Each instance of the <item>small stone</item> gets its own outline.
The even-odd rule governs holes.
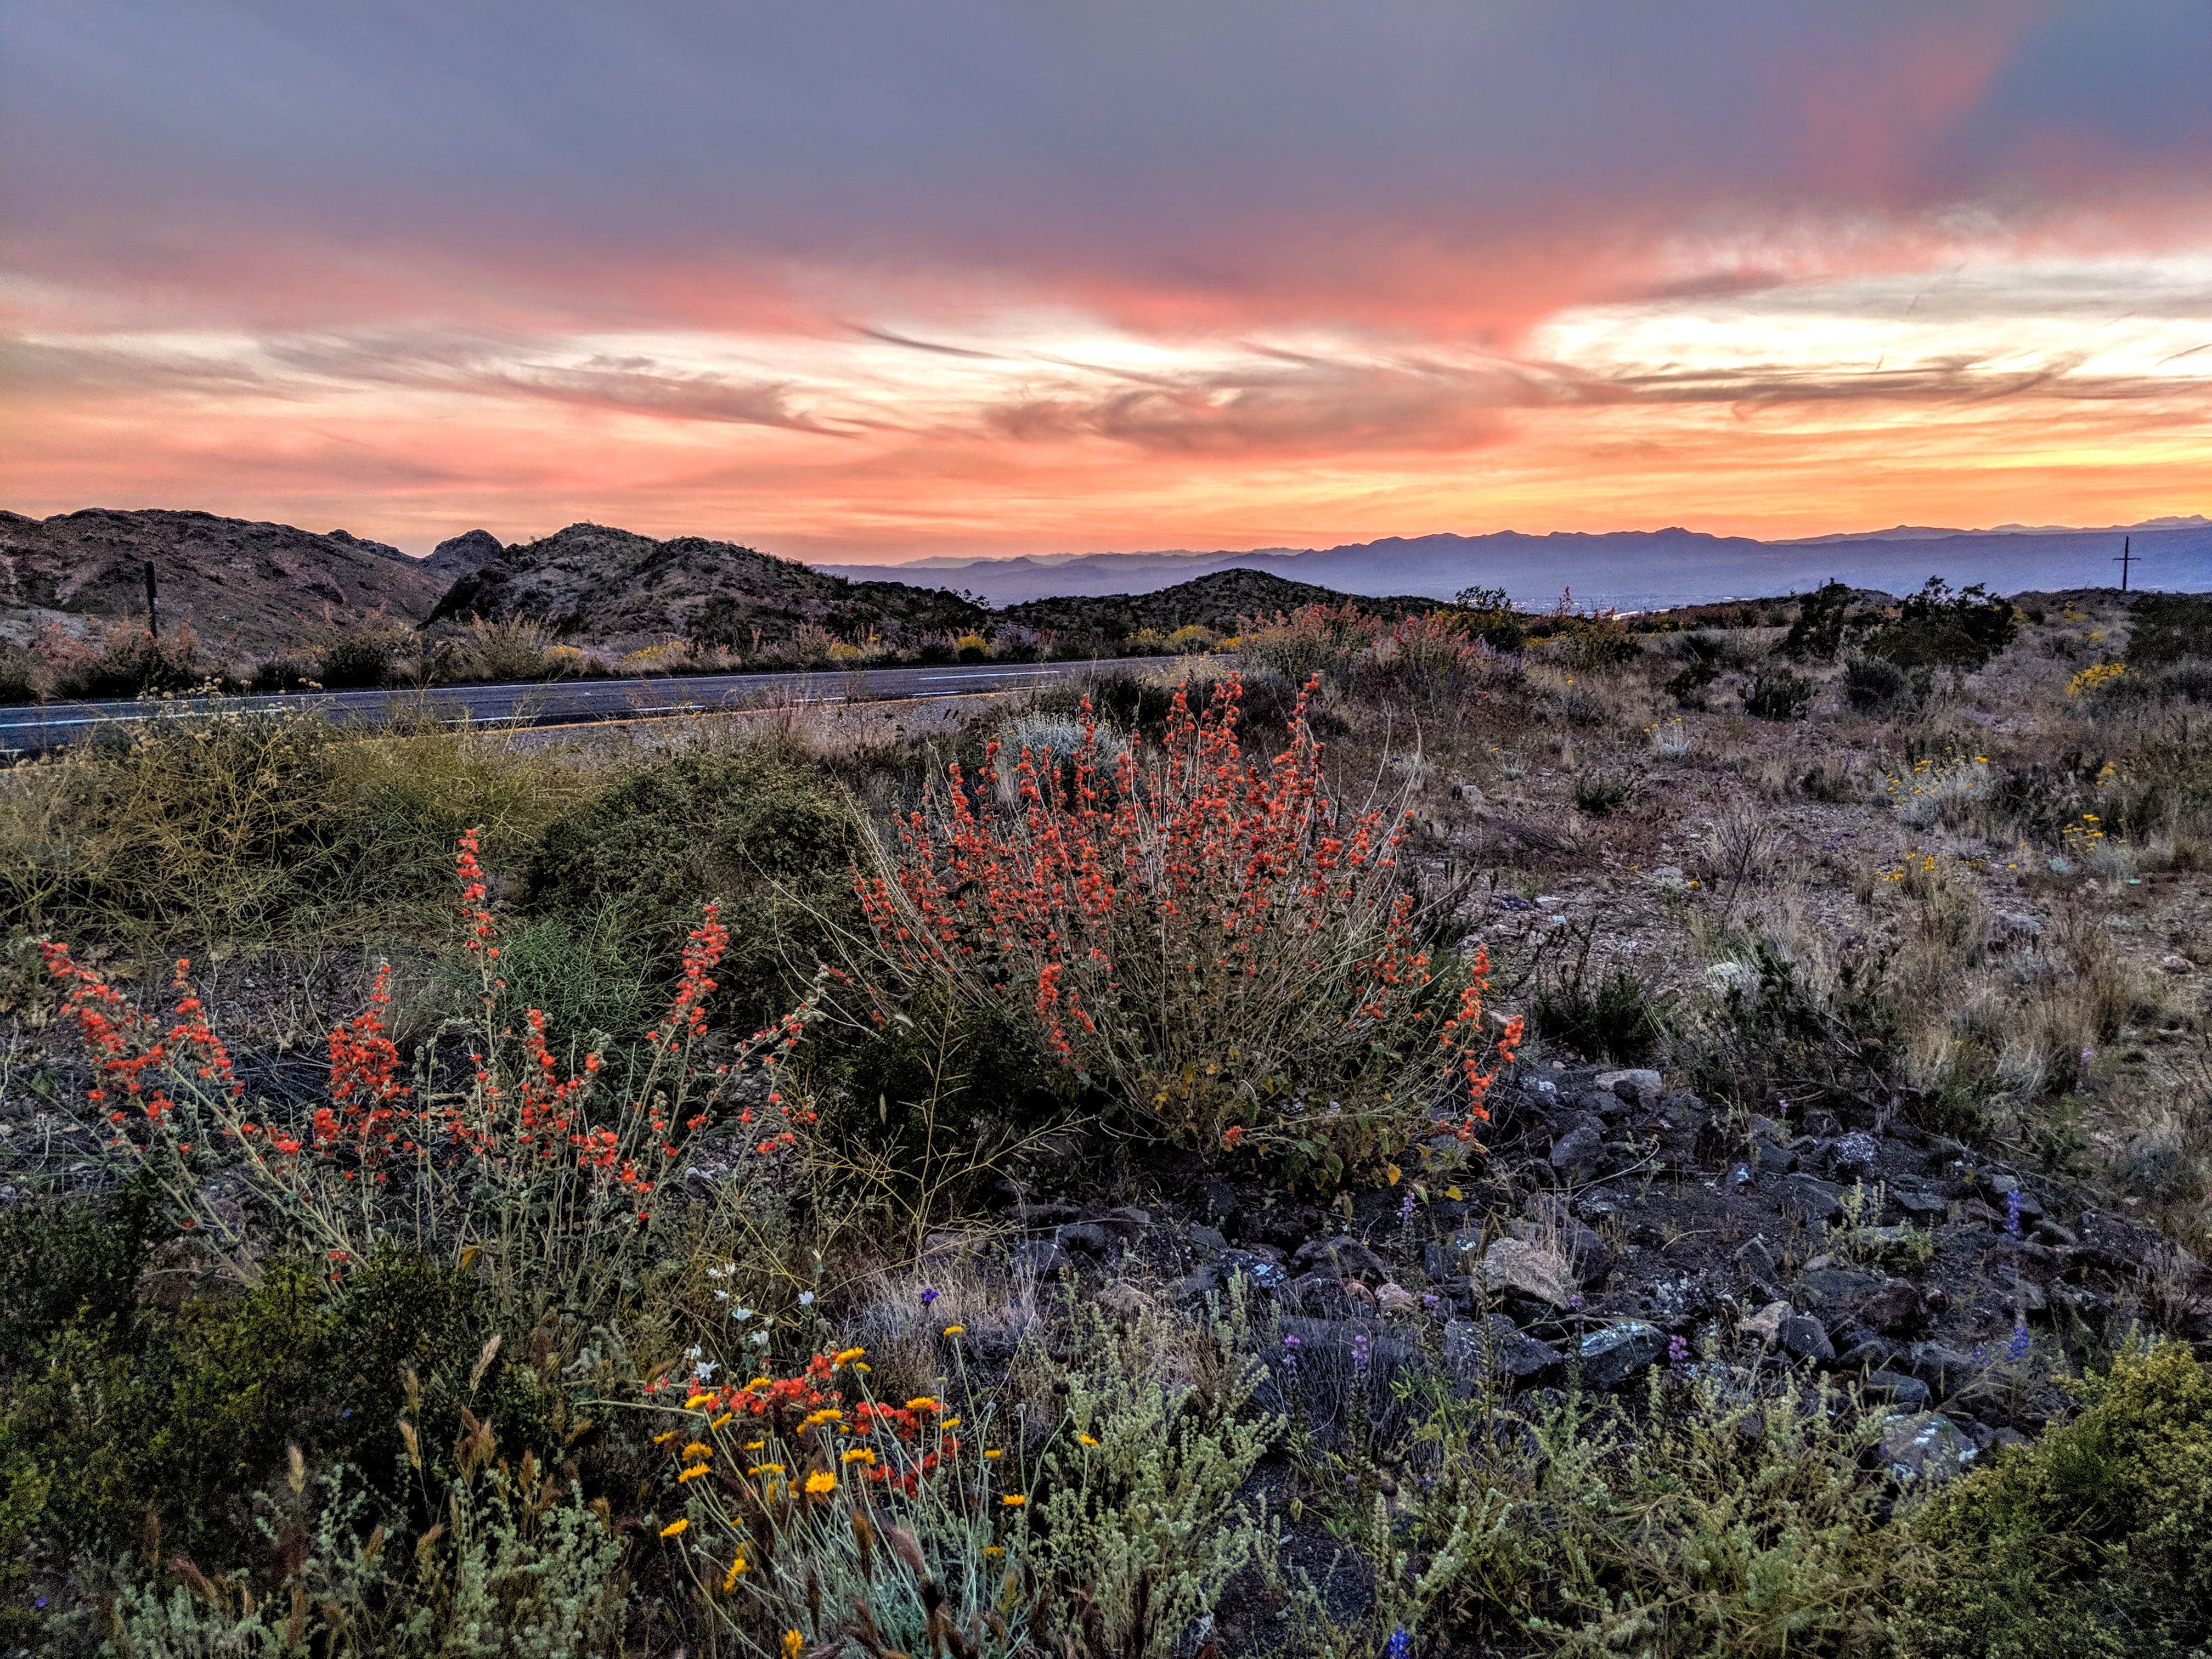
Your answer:
[[[2162,970],[2171,975],[2185,975],[2196,972],[2196,964],[2185,957],[2175,953],[2162,957],[2159,964]]]
[[[1850,1181],[1872,1181],[1880,1174],[1881,1164],[1881,1145],[1870,1133],[1854,1132],[1836,1141],[1829,1151],[1830,1167],[1840,1179]]]
[[[1504,1237],[1492,1242],[1481,1263],[1484,1279],[1492,1288],[1517,1294],[1560,1310],[1565,1309],[1573,1292],[1568,1279],[1567,1264],[1557,1256],[1521,1239]]]
[[[1778,1194],[1784,1209],[1808,1221],[1825,1221],[1841,1212],[1841,1191],[1832,1184],[1803,1173],[1785,1176]]]
[[[1557,1348],[1522,1332],[1503,1316],[1492,1315],[1480,1327],[1469,1321],[1454,1320],[1447,1323],[1443,1337],[1443,1355],[1455,1375],[1471,1383],[1487,1376],[1499,1377],[1517,1387],[1533,1386],[1558,1374],[1565,1366],[1565,1356]]]
[[[1293,1268],[1310,1268],[1323,1264],[1338,1277],[1363,1273],[1380,1280],[1389,1276],[1389,1267],[1370,1247],[1349,1235],[1313,1239],[1300,1246],[1291,1259]]]
[[[1017,1277],[1034,1279],[1069,1272],[1073,1264],[1067,1252],[1055,1239],[1027,1240],[1015,1247],[1012,1254],[1011,1267]]]
[[[1865,1388],[1868,1394],[1885,1399],[1909,1412],[1926,1411],[1931,1403],[1930,1391],[1927,1384],[1917,1378],[1887,1370],[1875,1370],[1865,1378]]]
[[[1786,1301],[1774,1301],[1740,1322],[1737,1328],[1740,1334],[1765,1346],[1771,1346],[1778,1340],[1783,1322],[1791,1316],[1793,1310]]]
[[[1780,1346],[1796,1358],[1809,1363],[1823,1363],[1835,1359],[1835,1351],[1826,1331],[1819,1321],[1806,1314],[1792,1314],[1779,1321],[1778,1337]]]
[[[1548,1161],[1559,1174],[1572,1181],[1585,1178],[1595,1170],[1602,1148],[1601,1133],[1584,1123],[1556,1140],[1548,1153]]]
[[[1882,1431],[1881,1453],[1893,1473],[1899,1480],[1923,1480],[1937,1485],[1955,1476],[1979,1454],[1959,1425],[1941,1413],[1924,1411],[1893,1418]]]
[[[1594,1087],[1610,1093],[1623,1101],[1648,1107],[1657,1104],[1664,1085],[1658,1071],[1646,1068],[1633,1068],[1600,1073],[1594,1080]]]
[[[1734,1260],[1744,1272],[1763,1280],[1772,1282],[1779,1277],[1778,1265],[1762,1235],[1756,1235],[1734,1252]]]
[[[1797,1154],[1789,1147],[1767,1141],[1760,1141],[1757,1148],[1757,1160],[1761,1170],[1769,1174],[1785,1175],[1796,1170],[1800,1162]]]
[[[1616,1388],[1657,1360],[1667,1350],[1666,1336],[1651,1325],[1636,1321],[1625,1321],[1602,1330],[1590,1333],[1583,1339],[1579,1351],[1584,1385],[1602,1390]]]

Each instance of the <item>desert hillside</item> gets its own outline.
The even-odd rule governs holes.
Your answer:
[[[0,629],[25,639],[42,621],[89,618],[143,626],[146,614],[144,566],[154,565],[162,620],[172,629],[188,623],[203,641],[219,649],[260,653],[286,648],[323,625],[326,611],[348,621],[380,609],[398,621],[416,622],[429,615],[446,582],[399,550],[338,531],[322,535],[283,525],[234,520],[194,511],[89,509],[40,520],[0,512]]]

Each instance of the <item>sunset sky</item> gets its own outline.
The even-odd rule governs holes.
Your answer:
[[[1421,532],[1686,526],[1773,537],[1911,523],[2112,522],[2212,510],[2212,6],[2201,0],[1595,3],[1408,0],[1022,3],[228,4],[0,1],[0,507],[40,514],[91,505],[188,507],[381,537],[415,551],[478,524],[512,541],[586,518],[658,534],[704,532],[803,557],[893,561],[929,554],[1310,545]]]

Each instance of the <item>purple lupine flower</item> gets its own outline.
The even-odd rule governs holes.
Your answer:
[[[1383,1652],[1385,1659],[1409,1659],[1412,1639],[1408,1632],[1402,1626],[1396,1628],[1386,1644]]]
[[[1423,1292],[1421,1298],[1424,1309],[1433,1310],[1441,1304],[1441,1297],[1432,1292]]]
[[[1415,1206],[1415,1196],[1410,1186],[1403,1194],[1399,1209],[1399,1215],[1401,1222],[1410,1221],[1414,1212]]]
[[[1364,1329],[1354,1332],[1352,1340],[1353,1364],[1356,1370],[1364,1373],[1370,1361],[1370,1340]]]
[[[928,1308],[939,1298],[940,1292],[933,1286],[925,1286],[920,1293],[920,1298],[922,1307]]]
[[[1294,1334],[1285,1334],[1283,1340],[1283,1364],[1286,1372],[1296,1372],[1300,1339]]]
[[[1670,1369],[1679,1373],[1688,1370],[1690,1363],[1690,1348],[1686,1338],[1680,1334],[1669,1337],[1668,1359]]]
[[[2020,1237],[2021,1231],[2021,1189],[2016,1185],[2007,1192],[2004,1228],[2007,1234],[2015,1238]]]
[[[2031,1340],[2023,1313],[2016,1313],[2014,1328],[2006,1350],[2008,1358],[2014,1362],[2021,1361],[2028,1355],[2031,1346]]]

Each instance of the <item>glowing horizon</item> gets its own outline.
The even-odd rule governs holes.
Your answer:
[[[2120,523],[2203,511],[2212,496],[2212,122],[2191,91],[2212,64],[2204,15],[2184,6],[1870,6],[1819,22],[1707,1],[1592,34],[1556,15],[1387,7],[1260,21],[1237,9],[1050,14],[826,7],[803,17],[665,4],[617,18],[583,8],[327,15],[234,5],[192,15],[111,3],[16,15],[0,77],[9,235],[0,259],[0,507],[39,514],[88,506],[186,506],[374,536],[416,551],[478,525],[514,542],[587,518],[654,534],[707,533],[817,561],[1328,544],[1445,531],[1690,528],[1773,538],[1915,524]]]

